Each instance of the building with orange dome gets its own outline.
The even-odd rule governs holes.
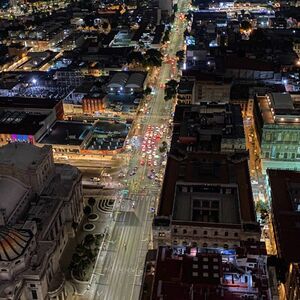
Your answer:
[[[67,292],[64,277],[60,269],[59,261],[69,238],[74,236],[74,224],[80,223],[83,213],[81,174],[78,169],[70,165],[54,164],[51,146],[38,147],[27,143],[6,144],[0,148],[0,261],[0,299],[18,299],[22,300],[35,299],[67,299]]]

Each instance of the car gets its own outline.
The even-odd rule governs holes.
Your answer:
[[[150,173],[146,176],[150,179],[154,179],[154,175],[151,173]]]
[[[98,177],[92,177],[91,180],[93,182],[100,182],[101,179]]]
[[[135,171],[131,171],[129,174],[131,176],[133,176],[137,173]]]
[[[141,160],[140,164],[143,166],[145,165],[145,160]]]

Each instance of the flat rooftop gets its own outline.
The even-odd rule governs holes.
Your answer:
[[[223,104],[210,104],[202,103],[199,105],[177,105],[176,108],[174,118],[174,124],[171,148],[171,152],[172,152],[178,149],[185,151],[187,147],[196,151],[210,151],[217,152],[221,151],[222,142],[226,139],[244,139],[244,130],[242,117],[240,107],[239,105]]]
[[[294,103],[293,99],[289,93],[271,93],[264,96],[259,96],[257,97],[261,115],[265,124],[283,124],[300,125],[300,110]]]
[[[294,107],[292,98],[290,94],[286,93],[271,93],[270,96],[271,94],[272,105],[275,110],[286,109],[294,110]]]
[[[222,266],[222,257],[218,254],[197,254],[196,256],[186,255],[176,255],[171,248],[163,247],[159,247],[153,288],[152,299],[161,299],[162,295],[164,299],[171,299],[175,300],[192,299],[191,294],[191,290],[196,300],[197,299],[202,299],[201,294],[205,291],[209,290],[209,299],[212,300],[220,299],[221,295],[221,291],[217,289],[220,284],[223,275]]]
[[[29,136],[27,135],[35,135],[43,126],[43,121],[49,116],[46,114],[40,114],[38,115],[21,111],[13,111],[3,110],[2,111],[0,107],[0,133],[5,134],[11,134],[20,135],[15,138],[20,140],[27,139],[21,135]]]
[[[0,97],[0,108],[11,108],[9,107],[18,108],[34,108],[47,109],[51,109],[55,107],[61,100],[54,99],[38,98],[17,97]]]
[[[90,150],[115,150],[123,147],[126,138],[129,130],[129,126],[123,123],[109,122],[100,122],[95,123],[92,138],[86,148]]]
[[[38,147],[31,144],[25,143],[9,143],[0,148],[0,164],[9,164],[14,165],[19,168],[26,170],[31,166],[37,165],[41,161],[48,155],[49,150],[48,146],[46,147]]]
[[[160,203],[159,205],[158,216],[172,216],[174,208],[174,218],[178,218],[181,222],[189,221],[209,223],[214,222],[221,224],[233,222],[241,223],[256,222],[256,218],[255,213],[249,174],[247,158],[240,155],[229,155],[218,153],[203,152],[201,153],[189,153],[184,156],[176,155],[170,155],[167,163],[165,179],[163,185]],[[209,209],[214,211],[214,205],[216,212],[212,214],[212,218],[201,217],[199,213],[201,204],[205,204],[209,200]],[[232,210],[230,212],[222,210]]]
[[[176,190],[173,213],[173,220],[185,221],[204,222],[224,223],[233,224],[240,224],[238,196],[237,197],[238,192],[237,187],[230,187],[231,194],[222,194],[222,188],[226,190],[226,185],[214,185],[209,188],[206,184],[194,184],[180,183],[176,185]]]
[[[299,240],[300,232],[300,202],[299,198],[300,192],[300,172],[289,171],[285,170],[269,170],[267,172],[269,180],[269,184],[271,191],[271,205],[273,218],[272,219],[276,243],[280,247],[277,247],[280,257],[284,258],[286,262],[300,262],[300,238]]]
[[[83,142],[85,138],[92,128],[92,124],[87,124],[79,122],[65,121],[56,121],[51,128],[49,132],[41,138],[38,142],[42,144],[65,145],[69,145],[80,146]]]

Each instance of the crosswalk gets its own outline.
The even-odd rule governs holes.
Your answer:
[[[97,207],[100,212],[104,214],[110,214],[113,210],[115,199],[110,197],[105,197],[98,200],[98,202]]]

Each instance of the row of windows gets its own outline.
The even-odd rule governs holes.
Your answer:
[[[229,246],[229,245],[225,243],[226,244],[219,244],[217,243],[209,244],[205,242],[201,244],[194,241],[190,243],[184,240],[182,241],[182,245],[186,246],[189,245],[193,247],[201,247],[208,248],[206,247],[216,248],[221,247],[225,249],[233,248],[237,248],[239,246],[235,244],[230,247]],[[173,245],[177,245],[181,243],[176,240],[174,240],[173,243]]]
[[[270,154],[269,152],[265,152],[265,158],[269,158],[284,159],[300,159],[300,154],[296,153],[298,154],[292,153],[276,153],[275,155],[271,155],[271,156],[270,158]]]
[[[201,234],[200,233],[199,231],[199,234],[197,230],[193,230],[193,235]],[[174,228],[173,231],[173,233],[176,233],[174,234],[178,233],[178,229],[176,228]],[[225,231],[224,234],[224,236],[229,236],[229,232],[227,231]],[[218,230],[217,232],[216,230],[214,233],[214,236],[218,236],[219,234]],[[236,232],[232,235],[235,237],[238,237],[239,233],[238,235],[238,232]],[[182,232],[183,234],[187,234],[187,230],[185,229],[183,229]],[[208,235],[208,231],[204,230],[203,233],[203,235]]]

